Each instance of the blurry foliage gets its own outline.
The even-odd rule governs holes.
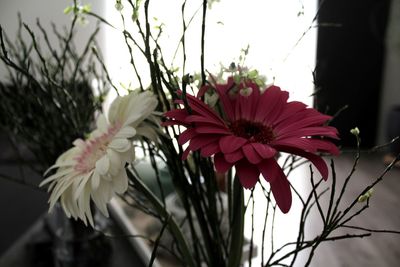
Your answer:
[[[61,31],[52,23],[52,33],[57,41],[51,42],[48,34],[38,19],[36,24],[40,32],[41,41],[45,40],[44,45],[40,44],[38,38],[29,26],[23,23],[20,14],[18,18],[19,26],[16,35],[16,40],[12,42],[0,25],[0,58],[7,72],[7,76],[0,81],[0,129],[7,134],[14,143],[22,144],[27,147],[34,156],[35,161],[34,169],[41,174],[47,168],[52,165],[57,157],[72,146],[72,142],[77,138],[81,138],[83,134],[89,132],[94,120],[95,112],[100,109],[105,96],[109,88],[108,76],[105,71],[104,65],[96,47],[96,37],[99,31],[99,25],[90,35],[83,50],[79,52],[74,44],[76,33],[77,15],[73,18],[70,26]],[[23,160],[27,160],[26,155],[21,155]]]

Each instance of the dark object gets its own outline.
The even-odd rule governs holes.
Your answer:
[[[35,223],[14,243],[10,247],[0,258],[0,266],[9,267],[56,267],[61,266],[66,267],[70,266],[79,267],[87,266],[102,267],[120,267],[131,266],[140,267],[145,266],[136,250],[133,249],[130,243],[130,238],[126,236],[114,219],[106,219],[106,223],[101,226],[96,224],[96,229],[100,226],[102,231],[113,237],[109,237],[97,231],[95,238],[86,241],[89,242],[79,242],[71,245],[75,246],[74,262],[65,260],[63,265],[55,263],[54,244],[55,240],[48,223],[49,213],[41,218]]]
[[[87,226],[80,220],[76,220],[71,218],[67,218],[61,206],[57,203],[54,207],[53,211],[48,216],[46,222],[47,229],[52,241],[51,243],[53,263],[55,267],[86,267],[97,266],[99,267],[108,266],[108,261],[112,252],[110,244],[101,231],[95,230],[89,225]],[[104,231],[107,220],[103,220],[102,222],[96,222]]]
[[[400,106],[394,106],[390,111],[387,118],[387,126],[386,133],[387,141],[391,141],[393,139],[397,137],[400,137]],[[389,152],[393,155],[395,156],[400,153],[400,140],[396,140],[396,141],[390,144],[389,147]]]
[[[362,147],[371,147],[375,145],[378,112],[379,108],[382,71],[384,52],[384,39],[390,2],[389,0],[328,0],[320,2],[321,6],[318,19],[319,27],[318,31],[317,60],[315,75],[315,82],[317,91],[315,103],[318,110],[333,115],[348,104],[346,109],[332,121],[332,125],[339,129],[341,140],[341,146],[354,147],[356,143],[349,130],[357,126],[361,130]]]

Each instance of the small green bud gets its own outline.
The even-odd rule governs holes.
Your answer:
[[[372,195],[374,191],[374,189],[372,188],[370,189],[366,192],[366,193],[362,195],[358,198],[358,202],[364,202],[368,200]]]
[[[71,6],[69,6],[67,7],[63,10],[64,15],[65,14],[69,14],[73,9],[73,7]]]
[[[91,5],[89,4],[87,4],[81,7],[83,8],[81,9],[82,13],[89,13],[91,10]]]
[[[358,127],[356,127],[352,129],[351,128],[350,133],[356,136],[358,136],[360,133],[360,129],[359,131]]]
[[[242,78],[240,75],[234,75],[234,77],[233,78],[235,83],[238,84],[241,82]]]
[[[94,44],[93,46],[92,44],[91,49],[94,54],[98,54],[98,50],[96,46]]]
[[[122,11],[124,7],[122,3],[121,4],[121,0],[116,0],[116,2],[115,7],[117,11]]]
[[[134,22],[138,19],[139,15],[139,12],[135,9],[132,15],[132,21]]]
[[[258,71],[256,70],[252,70],[248,72],[248,78],[253,80],[254,79],[258,77]]]

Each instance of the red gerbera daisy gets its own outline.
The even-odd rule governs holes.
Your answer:
[[[325,180],[328,176],[328,169],[324,160],[316,152],[326,152],[335,155],[339,153],[338,148],[325,137],[338,139],[338,131],[334,128],[323,124],[332,117],[320,113],[312,108],[307,108],[305,104],[296,101],[288,102],[289,93],[276,86],[271,86],[262,92],[256,84],[250,81],[245,81],[235,85],[233,78],[229,78],[227,84],[216,84],[215,88],[218,94],[223,111],[223,116],[217,113],[198,98],[186,94],[187,103],[191,110],[181,109],[172,110],[164,113],[168,119],[165,125],[181,125],[187,128],[179,137],[178,141],[181,146],[190,140],[188,146],[183,155],[184,160],[190,151],[200,150],[201,155],[205,157],[214,155],[214,163],[217,172],[225,172],[234,166],[243,188],[253,188],[259,179],[260,174],[270,183],[271,189],[278,206],[285,214],[290,210],[292,200],[290,186],[286,176],[274,157],[279,151],[294,154],[308,159],[315,165]],[[177,103],[183,104],[183,100],[178,100]]]

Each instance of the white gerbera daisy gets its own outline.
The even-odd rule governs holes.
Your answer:
[[[116,193],[120,194],[126,191],[128,187],[128,180],[125,169],[125,164],[134,161],[134,149],[132,145],[132,139],[139,135],[147,135],[143,129],[150,126],[143,126],[143,122],[146,118],[150,117],[157,105],[157,99],[150,92],[132,93],[126,96],[116,98],[111,105],[108,115],[108,121],[102,113],[97,120],[97,129],[91,133],[87,140],[78,139],[74,142],[74,146],[59,157],[54,165],[46,171],[57,169],[56,173],[45,179],[40,186],[50,183],[49,189],[51,193],[49,201],[51,210],[59,199],[67,217],[79,218],[87,224],[87,220],[93,226],[93,218],[90,206],[91,199],[105,216],[108,216],[107,204]],[[149,131],[149,136],[154,132]]]

